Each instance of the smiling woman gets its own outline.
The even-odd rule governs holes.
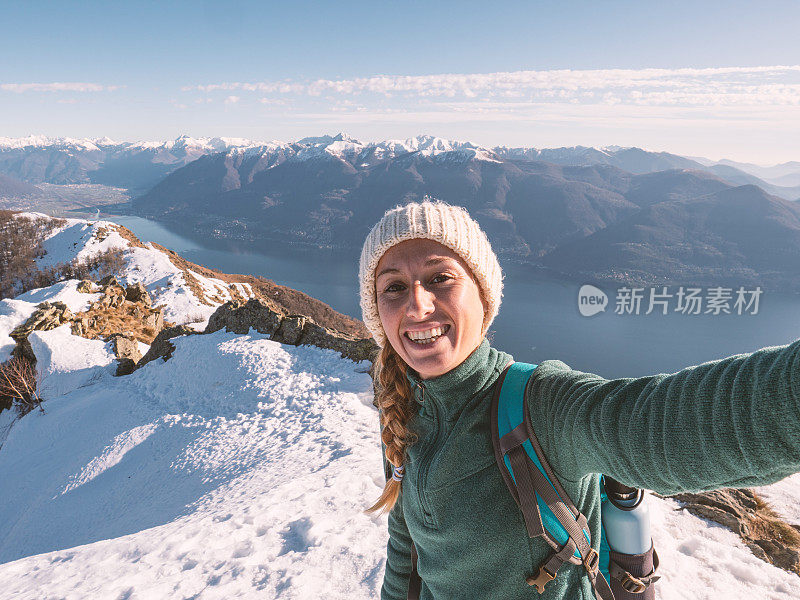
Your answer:
[[[380,348],[374,371],[387,479],[382,495],[370,510],[389,510],[389,540],[381,600],[464,598],[510,600],[527,598],[554,599],[651,600],[654,596],[654,549],[603,552],[601,526],[607,527],[605,494],[629,494],[630,487],[651,489],[661,494],[769,484],[800,470],[800,341],[710,362],[671,374],[609,380],[572,369],[559,360],[548,360],[535,367],[521,392],[527,430],[517,426],[497,443],[497,411],[491,408],[513,358],[491,347],[485,336],[500,307],[503,275],[486,236],[464,208],[426,201],[390,209],[371,231],[363,245],[359,269],[362,315]],[[551,485],[527,484],[512,453],[527,442],[535,445]],[[532,491],[533,487],[562,524],[573,518],[565,541],[556,543],[539,531],[547,516]],[[508,485],[497,452],[513,461],[516,480]],[[633,532],[649,541],[645,527]]]

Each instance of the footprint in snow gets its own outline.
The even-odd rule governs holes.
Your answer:
[[[282,533],[283,541],[282,548],[278,555],[281,556],[291,552],[304,553],[314,544],[309,534],[312,524],[309,518],[302,518],[288,524],[288,529]]]

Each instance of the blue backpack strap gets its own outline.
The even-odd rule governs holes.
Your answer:
[[[597,596],[602,600],[614,600],[606,579],[599,573],[599,555],[591,546],[591,537],[586,518],[575,506],[558,480],[546,459],[531,426],[524,390],[537,365],[525,363],[511,363],[498,378],[491,406],[493,444],[498,465],[508,488],[521,510],[529,537],[542,537],[554,550],[535,576],[526,577],[526,582],[542,593],[546,584],[555,577],[559,568],[567,562],[584,566]]]

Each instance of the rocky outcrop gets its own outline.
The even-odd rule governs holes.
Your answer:
[[[13,338],[24,336],[26,337],[35,330],[50,330],[69,322],[73,319],[73,314],[64,302],[57,301],[52,303],[46,301],[37,305],[36,309],[30,317],[22,324],[16,327],[9,335]]]
[[[141,303],[149,307],[152,305],[152,300],[144,285],[140,281],[127,287],[125,291],[125,299],[130,302]]]
[[[128,374],[135,370],[137,363],[143,358],[137,342],[134,338],[121,334],[111,335],[112,349],[117,359],[117,369],[115,374],[118,376]]]
[[[83,293],[93,293],[97,292],[96,285],[93,281],[86,279],[80,282],[76,288],[77,291]]]
[[[724,489],[700,493],[683,493],[672,497],[682,503],[684,509],[695,515],[718,523],[737,533],[754,554],[763,560],[783,569],[800,575],[800,526],[789,525],[781,519],[758,494],[749,489]]]
[[[80,282],[76,289],[82,293],[102,294],[86,311],[75,314],[62,302],[41,302],[32,315],[22,324],[16,327],[9,335],[17,342],[11,356],[18,356],[35,365],[37,360],[27,337],[35,330],[49,330],[68,323],[73,334],[90,339],[112,340],[112,350],[118,361],[116,375],[131,373],[142,356],[136,341],[150,343],[166,325],[160,308],[153,308],[151,299],[144,286],[140,282],[123,288],[111,274],[96,283],[88,279]]]
[[[98,285],[102,288],[105,288],[109,286],[119,286],[119,283],[114,275],[107,275],[98,281]]]
[[[176,347],[168,340],[183,335],[201,334],[198,331],[186,325],[177,325],[162,329],[153,341],[148,351],[136,364],[134,370],[158,358],[162,358],[165,361],[170,359]]]
[[[161,307],[153,308],[151,299],[144,285],[140,283],[133,284],[124,289],[112,274],[100,280],[96,285],[89,280],[81,281],[77,290],[89,293],[101,293],[100,297],[92,303],[88,309],[77,314],[73,317],[72,334],[91,339],[108,339],[119,332],[145,343],[150,343],[165,325]]]
[[[253,299],[243,303],[236,301],[227,302],[218,307],[210,317],[204,333],[211,333],[224,328],[230,332],[240,334],[247,334],[251,327],[260,333],[271,336],[278,330],[284,315],[276,305],[268,301]]]
[[[73,315],[69,308],[62,302],[57,301],[52,303],[46,301],[39,304],[33,314],[22,324],[13,329],[9,335],[17,344],[12,352],[12,356],[23,358],[32,364],[36,365],[36,358],[27,336],[35,330],[51,330],[65,323],[71,323]]]
[[[254,297],[262,299],[277,312],[287,315],[304,315],[323,327],[357,338],[369,337],[370,334],[365,325],[359,320],[338,312],[323,302],[298,290],[277,284],[266,278],[243,274],[229,274],[188,261],[174,251],[149,241],[149,245],[165,254],[173,265],[184,273],[185,283],[201,303],[217,308],[224,301],[219,298],[226,290],[230,295],[230,299],[239,299],[244,302],[247,298]],[[216,293],[211,293],[199,286],[195,277],[195,273],[207,278],[218,280],[223,285],[227,285],[226,289],[215,283]]]
[[[288,315],[279,310],[277,306],[259,298],[251,298],[247,302],[229,301],[220,306],[211,316],[208,324],[203,333],[210,333],[224,328],[229,332],[244,334],[252,329],[269,336],[272,340],[291,345],[311,345],[337,351],[343,357],[356,361],[373,360],[378,350],[377,344],[370,338],[356,337],[320,326],[308,317],[300,315]]]

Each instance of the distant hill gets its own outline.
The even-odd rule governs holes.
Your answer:
[[[742,163],[723,159],[716,164],[729,166],[760,178],[769,183],[779,186],[793,187],[800,186],[800,162],[796,161],[792,161],[772,166],[762,166],[749,163]]]
[[[550,149],[520,148],[495,148],[495,152],[502,158],[535,160],[570,166],[593,165],[610,165],[632,173],[639,174],[674,169],[704,169],[704,165],[694,160],[665,152],[652,152],[637,148],[626,148],[614,147],[600,148],[576,146]]]
[[[194,138],[183,136],[173,141],[156,143],[148,142],[115,142],[107,138],[94,140],[86,139],[29,137],[16,139],[0,138],[0,173],[34,184],[45,183],[64,185],[93,183],[144,191],[154,185],[168,174],[207,153],[223,151],[233,146],[245,147],[250,143],[246,140],[226,138]]]
[[[631,175],[610,167],[565,167],[539,162],[500,161],[488,155],[477,158],[462,149],[440,153],[406,152],[379,162],[365,163],[361,154],[354,159],[321,151],[312,157],[298,160],[295,155],[278,160],[271,151],[232,152],[207,156],[172,174],[148,193],[132,202],[136,213],[175,222],[191,223],[202,231],[212,229],[253,240],[267,238],[288,242],[353,249],[388,207],[428,194],[444,200],[462,204],[476,215],[504,253],[524,257],[543,253],[563,240],[586,235],[638,209],[620,193]]]
[[[790,186],[780,185],[769,183],[758,177],[749,173],[731,166],[721,164],[718,164],[707,167],[707,169],[721,178],[735,185],[755,185],[761,188],[766,192],[788,200],[794,200],[800,197],[800,171],[798,171],[798,182]],[[795,181],[794,175],[789,175],[781,181]]]
[[[582,239],[563,244],[541,259],[544,264],[557,270],[622,281],[694,284],[763,285],[775,289],[800,291],[800,205],[767,194],[754,185],[723,189],[700,197],[656,203],[633,215]]]
[[[800,188],[777,186],[739,168],[756,166],[724,164],[635,148],[485,148],[469,143],[428,136],[366,143],[340,134],[285,142],[258,143],[231,138],[195,139],[186,136],[164,143],[114,142],[110,140],[0,139],[0,171],[21,182],[76,183],[139,190],[131,204],[134,214],[166,222],[201,235],[253,244],[286,243],[356,251],[370,228],[389,207],[428,195],[467,207],[488,233],[500,256],[553,269],[571,278],[586,272],[612,278],[628,276],[640,281],[686,280],[721,281],[740,276],[781,289],[797,289],[800,285],[787,256],[794,257],[797,245],[795,222],[778,218],[768,240],[783,239],[787,245],[781,249],[764,242],[753,222],[774,217],[762,211],[776,202],[798,200]],[[720,205],[702,228],[693,224],[702,203],[717,194]],[[597,243],[591,250],[597,268],[587,269],[574,249]],[[676,252],[673,244],[691,231],[694,252]],[[745,205],[727,215],[724,199],[733,194]],[[795,166],[788,162],[770,174],[791,177]],[[642,227],[663,231],[635,244]],[[105,187],[92,192],[106,197]],[[636,219],[652,219],[633,227]],[[718,254],[725,260],[708,261]]]

